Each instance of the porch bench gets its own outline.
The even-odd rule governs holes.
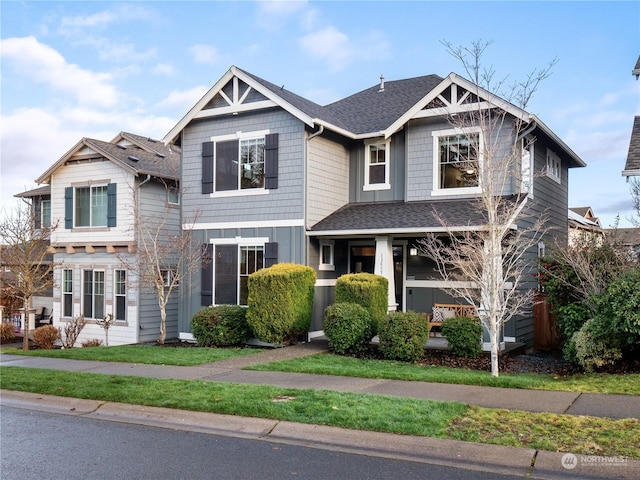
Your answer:
[[[431,335],[434,326],[441,327],[444,320],[450,318],[462,316],[469,317],[478,317],[477,308],[473,305],[449,304],[442,304],[436,303],[433,307],[432,314],[424,314],[428,322],[429,331],[429,335]],[[433,336],[435,336],[435,332],[433,332]]]
[[[44,325],[51,324],[52,322],[52,314],[47,314],[47,310],[45,306],[41,306],[36,308],[35,315],[35,323],[36,327]]]

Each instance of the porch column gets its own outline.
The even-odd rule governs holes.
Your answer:
[[[398,306],[396,302],[395,293],[394,265],[392,243],[394,238],[386,236],[375,237],[376,245],[376,253],[374,271],[375,274],[385,277],[388,281],[388,311],[396,311]]]

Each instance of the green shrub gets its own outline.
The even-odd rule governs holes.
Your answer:
[[[324,332],[328,339],[331,348],[336,354],[357,353],[361,352],[366,348],[372,337],[372,324],[370,315],[362,306],[354,303],[337,303],[326,307],[324,314]]]
[[[10,343],[15,339],[14,326],[12,322],[2,322],[0,325],[0,343]]]
[[[248,277],[248,302],[247,321],[255,336],[260,340],[278,345],[291,341],[295,341],[299,336],[308,332],[311,323],[316,275],[314,270],[310,267],[294,264],[283,263],[259,270]]]
[[[218,305],[204,308],[197,312],[191,320],[191,330],[199,345],[207,347],[228,346],[242,345],[251,337],[252,333],[246,319],[246,307],[235,305]]]
[[[360,273],[356,274],[348,274],[340,276],[336,282],[335,299],[336,303],[357,303],[364,307],[370,314],[372,321],[374,336],[378,331],[378,326],[386,317],[388,310],[388,280],[383,276],[367,273]]]
[[[56,343],[60,337],[60,333],[59,329],[51,325],[47,325],[37,328],[33,332],[33,341],[35,345],[42,349],[48,350],[49,349],[54,349]]]
[[[425,345],[428,340],[428,324],[424,316],[418,313],[409,311],[410,312],[392,312],[387,315],[379,325],[378,334],[380,351],[386,359],[412,362],[416,362],[423,358]]]
[[[607,365],[613,365],[622,357],[622,353],[615,335],[611,330],[608,322],[598,319],[589,319],[580,330],[573,335],[572,339],[575,345],[578,363],[588,372],[592,372]]]
[[[459,356],[470,358],[477,358],[480,354],[482,350],[482,327],[479,319],[470,317],[455,317],[453,318],[445,319],[442,324],[441,329],[442,334],[447,340],[451,352]]]
[[[561,336],[563,356],[567,361],[577,363],[575,344],[573,340],[573,336],[584,324],[593,314],[588,307],[581,303],[575,303],[564,305],[555,309],[555,313],[559,332]]]
[[[635,269],[621,275],[612,282],[604,293],[596,298],[598,317],[603,317],[608,319],[611,328],[616,334],[621,345],[625,347],[640,347],[640,269]]]

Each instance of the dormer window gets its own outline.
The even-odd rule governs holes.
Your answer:
[[[381,190],[390,188],[389,174],[390,152],[390,141],[381,142],[376,141],[365,143],[365,165],[363,190]]]

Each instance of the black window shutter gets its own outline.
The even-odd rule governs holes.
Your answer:
[[[271,242],[265,243],[264,256],[264,267],[266,268],[278,263],[278,242]]]
[[[65,229],[73,229],[73,187],[66,187],[65,190]]]
[[[213,142],[209,141],[210,142],[202,142],[202,194],[208,194],[213,193]]]
[[[39,230],[42,226],[41,218],[42,210],[42,199],[39,197],[37,197],[33,199],[33,206],[34,224],[34,228]]]
[[[265,137],[265,189],[278,189],[278,133],[268,134]]]
[[[107,227],[117,227],[117,183],[109,183],[107,186]]]
[[[201,271],[201,306],[209,306],[213,304],[213,254],[214,246],[211,244],[203,244],[202,247],[203,253],[203,257]]]

